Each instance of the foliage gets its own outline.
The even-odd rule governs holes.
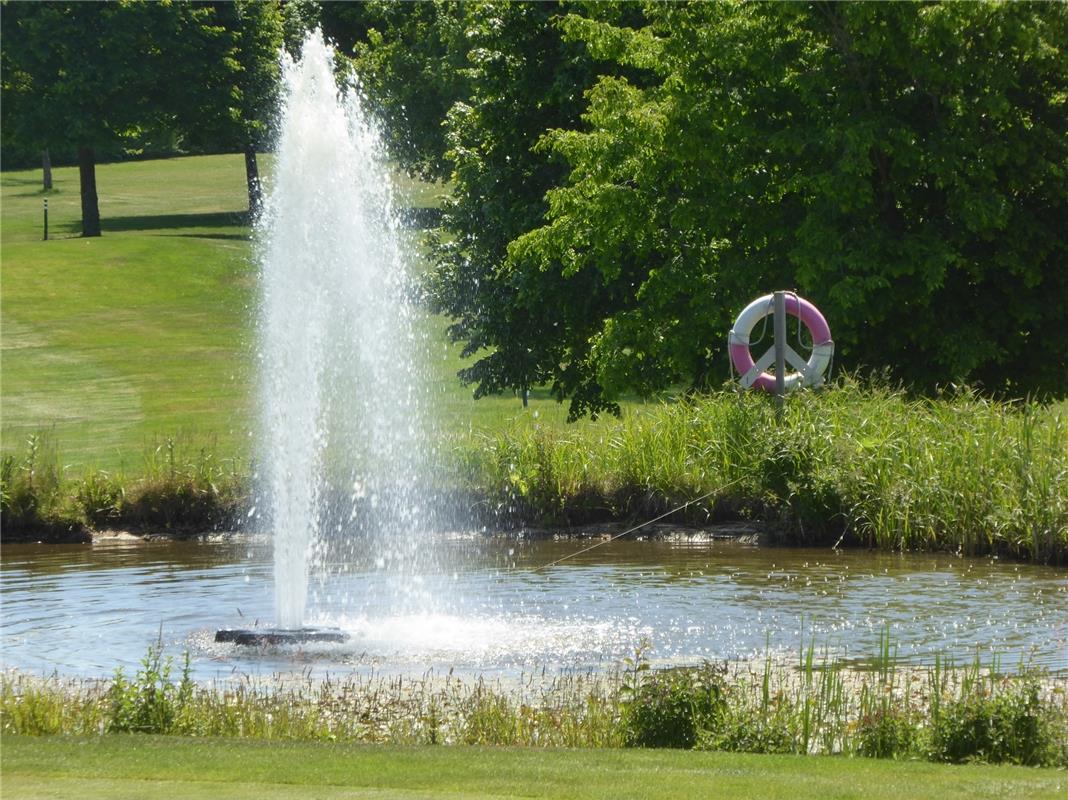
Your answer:
[[[125,497],[124,481],[102,470],[88,472],[75,489],[74,501],[88,525],[98,529],[113,525],[120,519]]]
[[[568,363],[572,337],[580,336],[575,326],[590,315],[597,317],[595,305],[574,308],[593,301],[593,285],[584,280],[564,282],[547,273],[509,269],[504,261],[509,242],[539,224],[547,210],[544,193],[564,178],[564,164],[552,153],[534,148],[546,129],[577,125],[583,104],[582,92],[596,77],[595,65],[581,44],[564,41],[555,22],[563,12],[580,6],[563,3],[484,3],[466,7],[462,37],[467,46],[466,93],[449,111],[445,122],[453,192],[443,205],[442,235],[431,240],[433,265],[427,283],[432,309],[453,319],[448,335],[464,343],[463,356],[480,356],[475,363],[459,372],[463,382],[475,384],[475,397],[513,390],[524,392],[537,384],[552,383],[555,396],[600,394],[596,386],[578,382],[578,364],[557,369],[556,365]],[[598,5],[606,15],[634,14],[635,6]]]
[[[725,667],[708,663],[696,668],[651,671],[641,649],[629,665],[627,680],[621,686],[621,723],[625,745],[633,747],[656,747],[693,748],[700,739],[719,726],[726,711]]]
[[[561,674],[547,680],[544,671],[503,683],[448,675],[405,679],[381,675],[257,682],[244,676],[201,687],[189,680],[188,656],[178,681],[172,680],[172,663],[156,644],[150,647],[135,678],[128,679],[119,671],[110,683],[35,678],[11,673],[0,678],[0,729],[4,736],[156,731],[191,736],[409,745],[452,744],[571,748],[674,747],[768,753],[847,754],[936,760],[1007,762],[1063,767],[1068,764],[1063,734],[1068,730],[1068,707],[1062,681],[1031,672],[995,677],[995,670],[975,664],[960,670],[938,660],[932,669],[875,661],[875,670],[854,670],[825,655],[814,659],[811,647],[796,666],[767,655],[762,659],[726,665],[650,670],[643,651],[620,672],[595,675]]]
[[[858,754],[873,758],[895,758],[908,757],[916,751],[919,739],[919,730],[917,722],[909,712],[893,706],[887,703],[857,721]]]
[[[278,46],[281,42],[281,19],[278,2],[205,3],[128,1],[104,4],[68,3],[5,3],[4,91],[5,101],[4,148],[21,152],[48,149],[56,155],[77,151],[82,173],[83,221],[85,235],[101,235],[93,168],[96,157],[151,152],[174,153],[186,145],[199,149],[250,149],[262,141],[276,90]]]
[[[200,138],[208,148],[237,149],[245,154],[250,215],[255,216],[261,207],[261,194],[256,156],[258,150],[266,146],[279,88],[279,57],[283,41],[283,16],[278,2],[265,0],[238,0],[215,4],[215,17],[227,34],[228,52],[220,52],[219,59],[233,65],[230,78],[217,96],[208,95],[204,98],[193,123],[184,125],[188,140],[195,144]]]
[[[362,40],[356,41],[354,66],[363,88],[382,117],[391,155],[410,171],[427,179],[447,179],[450,168],[445,158],[446,144],[443,123],[451,106],[465,96],[464,71],[466,66],[465,5],[454,0],[435,0],[421,3],[370,2],[362,6],[367,29]]]
[[[1060,220],[1068,211],[1065,41],[1068,36],[1068,8],[1054,4],[647,4],[640,28],[577,12],[561,20],[566,42],[612,64],[591,89],[581,124],[563,98],[527,92],[545,134],[535,152],[548,165],[565,158],[570,174],[560,181],[558,166],[523,184],[547,198],[499,221],[494,184],[524,181],[485,154],[525,152],[532,130],[519,142],[478,109],[450,116],[449,130],[456,143],[458,207],[479,211],[478,228],[451,211],[456,249],[440,251],[439,307],[458,320],[453,331],[481,360],[464,374],[486,392],[542,381],[570,399],[572,417],[609,408],[627,390],[646,395],[677,385],[703,386],[727,368],[723,343],[734,313],[754,296],[776,287],[794,287],[826,311],[844,364],[888,367],[897,378],[924,389],[966,379],[996,393],[1068,391],[1068,358],[1053,332],[1068,324],[1068,274],[1060,267],[1067,255]],[[498,65],[510,50],[495,40]],[[487,77],[473,77],[476,99]]]
[[[235,462],[221,462],[205,451],[191,452],[170,436],[148,454],[142,475],[135,477],[89,469],[80,479],[63,480],[54,449],[39,435],[30,436],[24,457],[4,456],[2,463],[2,520],[4,537],[9,540],[44,532],[64,538],[63,533],[81,532],[85,524],[97,529],[123,527],[144,530],[175,530],[201,533],[222,528],[233,529],[247,513],[250,478]]]
[[[1053,756],[1053,733],[1039,697],[1040,689],[1038,682],[1032,675],[1020,680],[1002,683],[992,674],[983,679],[976,674],[964,687],[960,695],[941,706],[932,728],[932,757],[936,760],[956,762],[977,761],[1034,765],[1049,763]]]
[[[6,455],[0,461],[0,528],[7,530],[16,529],[35,530],[48,527],[56,522],[61,486],[61,479],[54,445],[41,435],[33,434],[27,438],[25,454],[21,459],[12,454]]]
[[[194,109],[204,108],[199,99],[226,83],[233,65],[219,57],[219,45],[225,43],[222,30],[213,24],[213,9],[207,5],[177,2],[126,2],[104,4],[42,3],[5,3],[5,133],[17,140],[60,151],[82,146],[108,151],[119,145],[134,153],[150,145],[153,136],[170,135],[179,119],[187,122]]]
[[[699,523],[744,518],[765,520],[784,542],[829,545],[842,541],[890,549],[952,550],[971,554],[1000,553],[1062,563],[1068,551],[1068,435],[1063,410],[1032,403],[996,403],[964,390],[936,400],[912,400],[879,384],[862,386],[847,378],[834,388],[791,398],[781,423],[768,397],[724,391],[689,400],[635,409],[618,422],[563,431],[532,423],[483,437],[462,449],[463,483],[529,520],[580,522],[592,516],[645,519],[704,495],[673,520]]]
[[[191,703],[194,687],[190,672],[190,658],[188,650],[185,654],[181,677],[178,683],[171,682],[172,663],[171,657],[164,658],[162,644],[151,645],[134,680],[127,679],[121,669],[117,670],[108,692],[109,710],[105,731],[111,733],[183,733],[183,715]]]
[[[700,524],[741,519],[759,520],[781,542],[819,546],[845,543],[894,550],[940,550],[973,554],[994,554],[1062,564],[1068,554],[1068,438],[1063,407],[993,402],[964,391],[935,400],[912,400],[885,387],[843,380],[835,388],[792,398],[780,423],[769,398],[730,391],[629,412],[622,420],[574,427],[543,425],[535,418],[455,440],[433,489],[452,499],[462,496],[487,510],[485,522],[501,528],[512,524],[573,525],[596,520],[647,519],[688,503],[671,521]],[[167,438],[149,453],[140,475],[86,472],[80,480],[61,475],[54,452],[42,461],[40,443],[4,460],[4,536],[30,531],[46,517],[61,525],[90,524],[202,531],[237,526],[247,513],[251,478],[246,465],[214,456],[210,449]]]
[[[186,453],[173,438],[168,437],[149,454],[144,475],[130,484],[112,518],[113,522],[141,529],[176,529],[199,532],[222,529],[234,529],[243,517],[248,502],[249,476],[238,469],[235,463],[220,462],[208,452]]]

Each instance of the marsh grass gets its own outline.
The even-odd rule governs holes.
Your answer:
[[[18,529],[33,533],[46,532],[68,528],[71,522],[65,513],[61,472],[55,447],[45,434],[31,434],[26,440],[24,454],[20,457],[12,454],[4,455],[0,461],[0,527],[4,530]]]
[[[147,450],[142,469],[134,478],[120,471],[87,470],[79,477],[68,477],[46,435],[30,435],[24,457],[4,456],[0,476],[0,509],[5,539],[56,531],[115,528],[199,532],[236,528],[247,511],[251,466],[237,460],[215,458],[210,447],[197,446],[174,437],[167,437]]]
[[[202,531],[233,528],[239,525],[245,513],[250,493],[250,467],[235,459],[217,459],[210,448],[183,448],[180,442],[169,436],[148,452],[143,476],[121,491],[121,500],[116,509],[115,518],[117,524],[136,528],[171,529]]]
[[[711,492],[709,497],[675,519],[703,523],[743,517],[772,522],[782,542],[819,545],[843,542],[896,550],[945,550],[971,554],[1002,554],[1060,563],[1068,553],[1068,425],[1060,409],[1031,402],[999,403],[962,390],[937,399],[911,399],[898,391],[845,378],[830,390],[791,397],[781,423],[767,397],[726,391],[634,412],[596,428],[518,427],[459,446],[464,480],[501,505],[551,524],[576,524],[596,516],[641,519]]]
[[[568,526],[607,520],[644,521],[707,494],[670,519],[697,524],[749,519],[764,522],[780,543],[819,546],[842,544],[894,550],[940,550],[972,555],[992,554],[1062,564],[1068,555],[1068,406],[995,402],[963,390],[935,399],[913,399],[883,386],[843,378],[834,388],[792,396],[780,422],[768,397],[729,391],[629,410],[621,419],[566,427],[518,421],[494,433],[474,432],[437,443],[433,486],[426,487],[427,497],[443,498],[437,505],[464,505],[447,524],[482,524],[500,529],[525,524]],[[206,531],[238,525],[248,509],[252,469],[246,461],[216,457],[213,445],[166,437],[149,449],[139,473],[92,471],[73,476],[60,465],[46,437],[30,436],[24,455],[2,460],[4,531],[53,525]]]
[[[242,677],[194,686],[185,667],[180,678],[172,678],[171,663],[154,647],[133,679],[118,673],[112,681],[73,681],[7,674],[0,681],[0,733],[33,735],[77,735],[131,731],[270,740],[304,740],[405,744],[467,744],[534,747],[674,747],[761,753],[838,754],[872,757],[1068,766],[1068,710],[1064,682],[1027,669],[1005,675],[996,661],[957,665],[940,658],[930,667],[903,666],[887,653],[876,654],[864,670],[849,667],[810,646],[794,664],[769,653],[754,661],[652,670],[643,650],[616,672],[581,675],[529,674],[513,682],[428,674],[416,679],[375,675],[313,680],[308,676],[264,682]]]

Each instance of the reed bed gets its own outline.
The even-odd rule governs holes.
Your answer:
[[[938,399],[910,399],[901,392],[844,379],[833,389],[790,397],[781,421],[767,397],[728,391],[650,407],[597,427],[570,428],[520,426],[461,445],[462,481],[521,516],[549,524],[574,524],[600,517],[643,518],[708,494],[686,510],[684,519],[699,523],[745,518],[769,522],[783,543],[816,545],[842,543],[898,550],[945,550],[971,554],[998,554],[1062,564],[1068,554],[1068,422],[1061,408],[1031,402],[1001,403],[964,390]]]
[[[996,664],[956,666],[941,660],[932,667],[903,667],[892,658],[875,659],[870,670],[856,670],[808,649],[795,664],[771,656],[752,662],[653,670],[641,651],[616,672],[575,676],[535,674],[510,682],[428,675],[418,679],[379,676],[265,681],[238,679],[195,686],[187,674],[172,675],[173,664],[153,648],[135,677],[118,674],[110,681],[78,681],[10,674],[0,679],[0,729],[4,734],[71,735],[136,732],[277,740],[311,740],[403,744],[471,744],[534,747],[677,747],[745,752],[771,752],[1068,766],[1068,709],[1063,682],[1028,671],[1004,675]]]
[[[46,435],[36,434],[29,436],[22,457],[9,454],[0,459],[0,520],[5,536],[64,536],[90,529],[124,528],[163,531],[207,532],[238,527],[245,514],[250,494],[251,468],[245,461],[215,457],[211,447],[193,445],[170,436],[148,448],[137,472],[90,470],[74,477],[61,465],[55,443]]]
[[[425,491],[453,516],[445,524],[566,526],[606,520],[644,520],[700,497],[672,520],[700,524],[749,519],[765,523],[782,544],[851,545],[898,550],[941,550],[973,555],[992,554],[1050,563],[1068,561],[1068,405],[994,401],[964,389],[935,399],[916,399],[889,388],[845,378],[829,389],[792,395],[781,420],[765,395],[727,391],[629,409],[622,418],[575,426],[543,425],[528,416],[491,433],[470,433],[438,444],[442,460]],[[117,528],[203,531],[240,527],[250,506],[252,465],[212,455],[212,450],[166,439],[150,450],[138,474],[95,471],[70,477],[45,437],[30,437],[24,455],[3,457],[0,506],[4,536],[47,529]]]

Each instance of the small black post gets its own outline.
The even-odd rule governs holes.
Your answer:
[[[43,240],[46,241],[48,240],[48,200],[46,197],[43,201],[43,219],[44,229]]]
[[[785,304],[785,292],[777,291],[773,294],[775,369],[775,391],[777,416],[781,420],[784,410],[785,382],[786,315]]]

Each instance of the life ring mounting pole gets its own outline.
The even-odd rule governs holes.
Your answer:
[[[802,386],[817,387],[822,384],[834,354],[834,344],[827,321],[813,304],[791,291],[778,291],[758,298],[749,304],[738,317],[729,335],[729,350],[732,367],[738,372],[741,388],[755,388],[775,395],[777,399]],[[786,332],[786,315],[795,316],[808,329],[812,342],[811,353],[807,360],[788,344]],[[769,315],[774,316],[774,344],[755,360],[750,350],[750,336],[758,322],[765,321]],[[775,364],[775,375],[766,371]],[[787,372],[787,365],[795,371]]]
[[[774,339],[773,343],[775,364],[775,394],[777,415],[781,418],[784,412],[785,388],[785,358],[786,336],[786,319],[785,292],[776,290],[773,294],[773,319]]]

